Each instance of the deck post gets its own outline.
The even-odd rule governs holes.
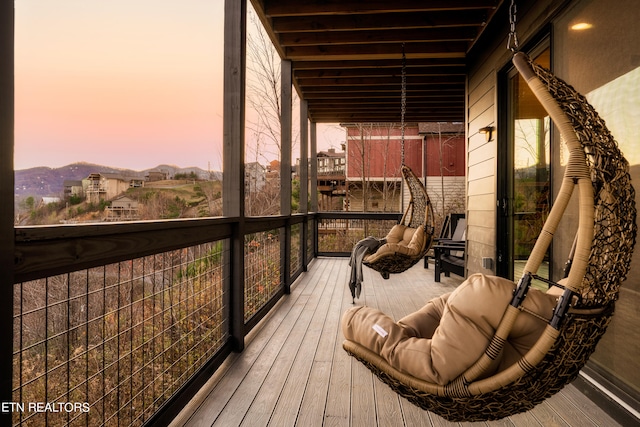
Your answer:
[[[311,121],[310,124],[310,164],[310,209],[314,214],[318,212],[318,198],[317,185],[318,171],[317,148],[317,126],[315,121]],[[317,229],[317,220],[315,215],[311,218],[312,224],[311,230],[314,232],[308,238],[312,239],[311,246],[313,249],[312,257],[316,257],[318,252]]]
[[[310,212],[317,212],[318,210],[317,179],[317,169],[318,164],[317,159],[317,127],[315,121],[311,121],[309,126],[310,130],[310,177],[309,175],[310,183]]]
[[[244,347],[245,328],[244,323],[244,225],[245,214],[244,195],[245,180],[244,167],[245,150],[244,144],[246,56],[246,0],[226,0],[225,4],[224,45],[224,87],[223,134],[223,216],[238,218],[237,227],[233,236],[224,251],[224,262],[225,270],[223,286],[229,297],[230,337],[234,351],[242,351]]]
[[[299,196],[300,200],[299,205],[299,212],[306,215],[309,211],[308,199],[309,181],[309,149],[308,151],[309,137],[308,104],[306,100],[300,98],[300,148],[299,177],[300,187]],[[300,231],[300,245],[302,265],[303,270],[306,271],[306,267],[308,262],[307,255],[306,245],[308,238],[308,222],[305,218]]]
[[[281,67],[281,169],[280,174],[281,194],[281,216],[290,217],[292,212],[291,207],[292,183],[291,179],[292,171],[291,163],[292,147],[292,65],[290,60],[281,60]],[[285,294],[290,294],[290,265],[289,261],[291,244],[291,225],[289,221],[281,235],[281,280],[284,285]]]
[[[0,324],[9,336],[5,341],[0,352],[0,402],[12,402],[12,379],[13,321],[14,259],[15,234],[14,229],[14,167],[13,163],[14,155],[14,1],[1,2],[0,11],[0,72],[0,243],[0,265],[2,272],[0,276],[0,311],[1,315]],[[12,425],[12,412],[0,412],[0,425]]]

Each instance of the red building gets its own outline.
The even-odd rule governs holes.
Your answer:
[[[404,163],[423,179],[434,206],[434,210],[437,216],[464,211],[465,143],[464,125],[455,123],[409,123],[405,127],[403,144],[402,132],[398,124],[376,123],[372,124],[343,124],[347,133],[346,156],[346,177],[348,189],[346,200],[346,209],[353,211],[401,211],[408,201],[408,194],[404,194],[405,200],[401,205],[403,191],[400,169],[402,164],[404,150]]]

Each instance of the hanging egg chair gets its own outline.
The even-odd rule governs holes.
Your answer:
[[[629,166],[603,121],[589,103],[569,85],[521,53],[515,53],[513,62],[558,129],[570,152],[561,187],[540,235],[525,266],[523,276],[514,288],[512,301],[505,308],[499,323],[483,354],[459,376],[443,385],[411,375],[393,366],[381,355],[356,340],[348,339],[342,344],[345,350],[361,362],[399,394],[420,407],[433,412],[450,421],[477,421],[498,419],[528,410],[556,393],[575,378],[595,349],[612,318],[620,286],[628,271],[637,233],[635,193],[630,181]],[[566,277],[552,287],[560,290],[556,306],[534,345],[516,362],[497,372],[493,370],[501,354],[512,338],[510,332],[518,317],[525,315],[524,303],[535,290],[529,289],[549,245],[575,189],[579,200],[579,223]],[[457,336],[451,338],[462,342],[471,337]]]

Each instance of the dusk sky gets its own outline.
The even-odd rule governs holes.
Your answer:
[[[15,169],[43,166],[56,167],[79,161],[140,170],[164,164],[220,169],[222,154],[222,112],[224,0],[55,0],[16,0],[15,59],[16,82],[15,93]],[[345,134],[334,126],[318,125],[318,146],[320,150],[339,145]]]

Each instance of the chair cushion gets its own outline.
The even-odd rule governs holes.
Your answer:
[[[412,228],[398,224],[393,227],[388,234],[386,238],[388,242],[383,245],[374,253],[364,257],[364,261],[370,263],[385,256],[392,255],[397,253],[409,256],[415,256],[419,255],[425,244],[424,227]]]
[[[447,384],[465,371],[483,354],[512,298],[514,283],[504,278],[474,274],[451,293],[432,300],[420,310],[407,316],[396,323],[388,316],[378,310],[368,307],[358,307],[348,310],[343,317],[342,324],[345,337],[366,347],[380,355],[395,368],[413,376],[436,384]],[[518,316],[501,356],[497,360],[492,370],[502,370],[514,363],[534,345],[546,326],[546,322],[525,312]],[[551,317],[557,298],[531,288],[524,302],[526,308],[547,319]],[[421,331],[433,331],[432,336],[422,336]]]
[[[392,228],[388,233],[385,240],[389,243],[397,243],[401,242],[404,238],[404,234],[408,227],[404,225],[400,224],[395,224]]]

